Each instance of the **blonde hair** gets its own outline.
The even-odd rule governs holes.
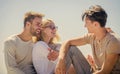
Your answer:
[[[46,19],[42,21],[42,23],[41,27],[43,28],[47,26],[49,25],[47,24],[55,23],[53,21],[49,19]],[[50,43],[55,43],[59,41],[60,39],[59,35],[58,34],[57,32],[55,37],[51,39],[49,43],[52,44]],[[39,37],[38,42],[40,40],[44,41],[44,39],[45,35],[43,31],[41,31],[40,35],[40,39]]]

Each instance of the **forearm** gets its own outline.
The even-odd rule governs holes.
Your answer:
[[[18,68],[17,63],[16,63],[14,58],[12,56],[5,54],[5,62],[8,74],[25,74],[22,70]]]
[[[83,37],[77,37],[79,38],[74,38],[69,40],[62,44],[61,48],[60,49],[60,58],[65,58],[65,54],[66,56],[68,49],[69,51],[69,47],[70,45],[79,46],[87,44],[87,42],[85,38]]]
[[[64,59],[69,49],[70,43],[70,41],[67,41],[63,43],[60,49],[59,56],[59,58]]]
[[[15,59],[15,53],[11,51],[13,50],[7,48],[6,46],[4,50],[6,51],[4,51],[5,61],[6,66],[8,74],[26,74],[21,70],[19,69]]]
[[[15,61],[12,57],[6,55],[5,58],[5,62],[8,74],[26,74],[20,69],[19,69]]]

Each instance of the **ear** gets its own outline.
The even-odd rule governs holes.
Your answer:
[[[30,26],[32,24],[30,22],[26,22],[26,26]]]
[[[95,21],[94,24],[95,27],[99,27],[101,25],[99,23]]]

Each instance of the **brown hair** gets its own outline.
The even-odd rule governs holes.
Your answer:
[[[26,26],[26,22],[32,22],[32,21],[35,17],[39,17],[40,18],[44,17],[44,14],[39,13],[30,11],[31,12],[27,12],[24,16],[24,28]]]
[[[91,21],[95,21],[99,22],[101,27],[105,27],[107,19],[107,14],[105,10],[100,6],[99,5],[96,5],[92,6],[87,10],[83,13],[82,18],[83,21],[85,17],[86,19],[86,17],[90,19]]]

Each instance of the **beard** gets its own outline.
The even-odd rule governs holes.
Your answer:
[[[30,32],[32,36],[39,36],[40,34],[41,33],[36,31],[32,31]]]
[[[41,33],[37,32],[37,30],[35,30],[35,29],[31,27],[30,29],[30,33],[32,36],[36,36]]]
[[[32,36],[36,36],[40,35],[40,29],[38,28],[34,28],[32,25],[30,28],[30,32]]]
[[[32,37],[33,36],[37,36],[37,33],[35,32],[31,32]]]

